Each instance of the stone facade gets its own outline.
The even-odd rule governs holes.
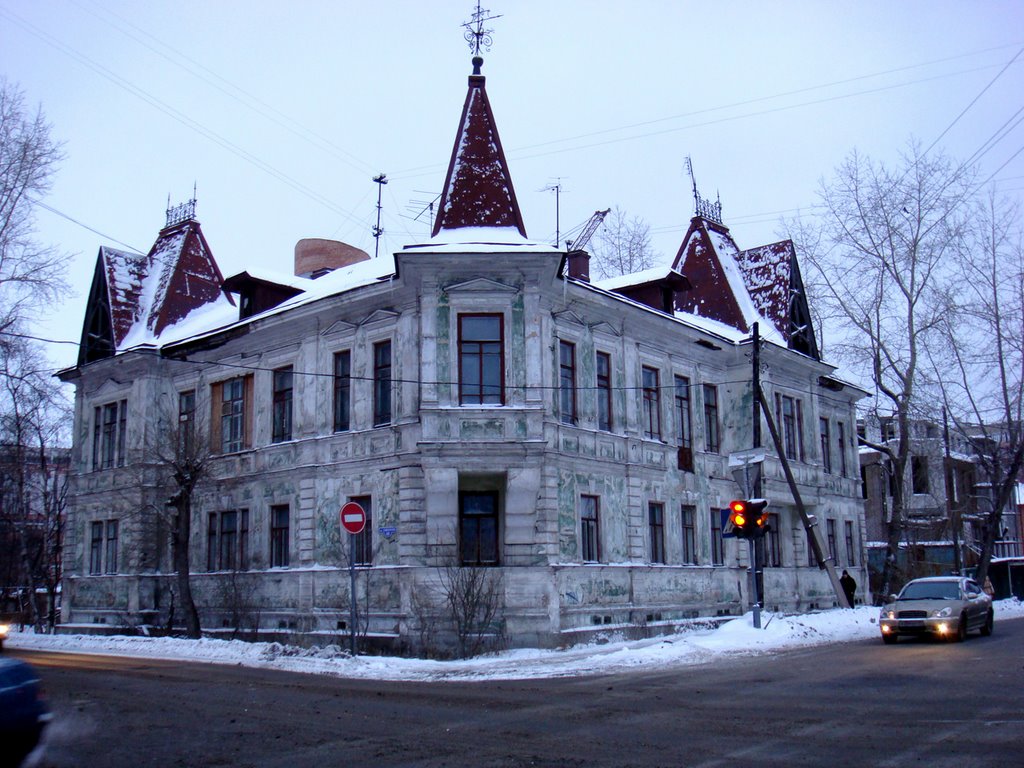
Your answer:
[[[241,612],[264,630],[327,638],[347,629],[350,606],[348,536],[339,530],[339,508],[350,499],[367,505],[371,524],[358,541],[355,595],[361,632],[407,648],[450,644],[454,633],[445,602],[453,572],[478,567],[495,578],[497,610],[488,628],[513,645],[556,646],[601,635],[659,633],[694,618],[741,614],[749,607],[747,543],[722,535],[724,508],[741,493],[728,468],[728,455],[752,446],[752,399],[749,321],[763,323],[762,382],[779,418],[801,493],[840,565],[864,583],[864,521],[857,464],[854,405],[862,393],[831,378],[834,368],[788,343],[789,333],[758,316],[749,293],[737,298],[738,328],[681,309],[681,296],[694,287],[676,271],[598,286],[566,269],[566,253],[525,240],[520,227],[493,226],[455,214],[449,201],[431,241],[267,291],[268,281],[248,272],[224,282],[246,299],[241,306],[196,307],[187,323],[129,348],[114,339],[61,375],[76,385],[73,498],[66,553],[63,621],[74,624],[168,623],[174,589],[165,514],[169,494],[156,454],[176,419],[211,446],[211,474],[192,499],[191,568],[204,629],[237,628]],[[773,450],[764,462],[764,491],[774,515],[764,579],[767,608],[796,612],[836,604],[830,582],[808,553],[808,540]],[[464,186],[451,199],[467,200],[487,146],[504,172],[483,174],[516,209],[503,218],[519,220],[492,119],[470,167],[455,152],[449,177]],[[732,241],[725,226],[696,217],[688,239],[714,224],[716,241],[680,249],[708,256],[706,248]],[[487,104],[465,112],[459,135],[470,135]],[[740,273],[730,253],[719,253],[735,276]],[[728,291],[745,290],[730,276]]]

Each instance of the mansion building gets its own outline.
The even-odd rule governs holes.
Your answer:
[[[563,250],[528,239],[477,59],[431,237],[378,259],[341,243],[303,239],[296,248],[294,276],[254,269],[223,278],[191,205],[171,211],[149,254],[100,248],[77,363],[58,375],[76,387],[71,500],[64,555],[63,621],[67,624],[122,626],[181,624],[168,523],[167,457],[185,440],[197,442],[207,470],[191,497],[190,579],[204,631],[236,627],[241,605],[264,632],[288,632],[298,641],[346,632],[350,614],[349,536],[339,525],[339,509],[350,500],[362,504],[369,522],[353,543],[360,633],[415,651],[452,637],[445,591],[465,568],[489,574],[494,605],[487,630],[515,646],[558,646],[608,633],[643,634],[670,630],[686,620],[741,614],[749,608],[747,544],[724,531],[728,503],[743,494],[730,472],[729,454],[752,448],[752,331],[758,323],[762,382],[804,502],[817,521],[834,563],[867,584],[854,403],[865,393],[840,381],[819,355],[793,244],[787,241],[741,251],[715,206],[700,203],[671,265],[601,282],[590,281],[586,252]],[[837,601],[827,574],[816,561],[774,448],[767,447],[762,486],[774,517],[765,541],[764,606],[787,612],[834,606]]]

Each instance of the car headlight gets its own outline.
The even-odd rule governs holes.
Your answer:
[[[5,637],[9,634],[10,626],[7,624],[0,623],[0,638]]]
[[[933,611],[932,616],[938,618],[949,617],[952,613],[952,608],[949,606],[938,610]]]
[[[896,619],[896,613],[894,609],[883,609],[882,614],[882,618],[887,619]]]

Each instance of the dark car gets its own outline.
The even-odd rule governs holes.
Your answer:
[[[33,667],[22,661],[12,658],[0,658],[0,766],[18,766],[31,751],[37,746],[44,728],[51,716],[41,689],[39,675]]]
[[[927,635],[957,641],[964,641],[969,631],[978,630],[983,635],[990,635],[993,630],[993,611],[991,599],[974,580],[957,576],[920,578],[907,583],[898,595],[891,596],[881,611],[880,626],[883,640],[887,643],[895,643],[900,635],[911,636]]]

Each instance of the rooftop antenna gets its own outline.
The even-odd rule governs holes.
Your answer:
[[[379,254],[379,240],[384,231],[380,225],[381,212],[382,208],[381,199],[383,185],[388,183],[385,173],[381,173],[371,179],[378,184],[377,217],[376,224],[372,230],[373,236],[375,240],[375,259]]]
[[[554,247],[558,248],[560,240],[560,205],[561,177],[557,177],[555,183],[550,184],[542,189],[542,191],[554,191],[556,200],[556,230],[555,234]]]
[[[692,189],[694,199],[695,211],[699,210],[699,196],[696,183],[694,171],[693,170],[691,157],[687,154],[686,159],[686,165],[687,171],[691,179]]]

